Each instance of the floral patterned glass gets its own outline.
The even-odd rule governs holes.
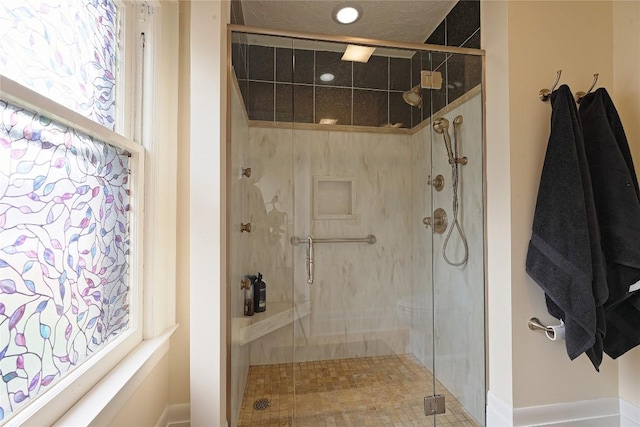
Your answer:
[[[129,319],[128,293],[129,219],[129,160],[128,153],[37,114],[0,101],[0,377],[0,424],[19,408],[44,391],[54,382],[94,353],[127,327]]]
[[[97,122],[111,130],[115,130],[115,85],[117,38],[117,9],[113,0],[1,0],[0,6],[0,74],[5,76]]]

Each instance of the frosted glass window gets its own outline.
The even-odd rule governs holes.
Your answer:
[[[115,87],[117,41],[117,9],[113,0],[1,0],[0,6],[0,74],[5,76],[97,122],[111,130],[115,130]]]
[[[0,101],[0,376],[0,422],[39,394],[127,328],[129,323],[129,260],[130,244],[129,221],[130,177],[128,153],[39,115]]]

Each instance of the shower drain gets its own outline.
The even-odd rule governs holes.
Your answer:
[[[261,398],[261,399],[256,400],[253,405],[253,408],[256,410],[263,410],[270,406],[270,402],[269,399],[265,398]]]

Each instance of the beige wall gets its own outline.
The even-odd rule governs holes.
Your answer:
[[[640,2],[629,2],[615,1],[613,5],[614,33],[613,53],[614,75],[613,91],[612,95],[624,126],[635,163],[637,174],[640,169],[640,29]],[[640,348],[636,348],[619,359],[619,376],[620,398],[640,407]]]
[[[610,90],[619,110],[636,159],[640,158],[638,120],[640,97],[638,70],[640,66],[640,5],[636,2],[603,2],[581,1],[554,2],[511,1],[507,2],[484,2],[482,6],[483,45],[487,52],[487,114],[489,273],[490,390],[504,402],[515,408],[620,396],[637,406],[640,399],[640,355],[637,349],[615,361],[605,356],[600,373],[596,373],[585,355],[569,362],[563,343],[550,341],[527,328],[527,320],[533,315],[550,324],[554,319],[547,314],[543,292],[526,273],[524,267],[541,170],[549,134],[550,105],[539,100],[538,90],[552,86],[558,68],[563,70],[561,82],[569,85],[574,92],[589,88],[594,73],[601,73],[597,84]],[[496,268],[497,260],[503,260],[510,256],[510,284],[504,277],[505,268]],[[502,179],[510,177],[510,191],[504,191]],[[510,217],[505,219],[499,208],[510,209]],[[511,353],[497,350],[510,342]],[[509,157],[509,168],[502,164],[506,151]],[[508,241],[511,231],[509,254],[502,243]],[[510,290],[511,304],[503,305]],[[501,216],[504,222],[501,229],[498,220]]]
[[[169,356],[165,355],[158,363],[154,369],[149,374],[136,391],[109,424],[111,426],[154,426],[161,416],[167,405],[169,392],[169,378],[167,374],[170,368]]]
[[[541,171],[549,135],[550,105],[540,101],[537,95],[540,89],[551,87],[558,68],[563,70],[561,82],[568,83],[573,92],[589,89],[593,73],[600,73],[599,85],[610,88],[613,82],[613,52],[612,3],[587,1],[543,2],[514,1],[509,3],[509,76],[511,163],[512,296],[513,360],[513,402],[514,408],[617,396],[617,364],[606,358],[597,374],[586,356],[582,356],[572,362],[567,357],[564,342],[550,342],[541,334],[530,331],[526,324],[530,317],[537,316],[544,322],[552,323],[553,318],[547,313],[543,292],[526,273],[524,268]]]
[[[171,386],[169,400],[170,404],[189,403],[189,297],[189,188],[190,184],[189,171],[189,157],[190,137],[189,120],[190,112],[189,95],[190,49],[189,38],[190,2],[181,1],[179,5],[179,20],[180,30],[179,53],[178,146],[177,160],[178,166],[177,201],[177,209],[176,294],[176,322],[180,325],[171,340],[170,356],[170,378]]]

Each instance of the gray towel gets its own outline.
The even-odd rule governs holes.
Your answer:
[[[567,353],[571,361],[585,352],[597,371],[602,360],[602,342],[605,332],[603,304],[608,297],[604,262],[600,246],[600,238],[581,126],[572,93],[565,84],[551,94],[552,111],[551,122],[551,132],[544,161],[526,263],[527,272],[545,292],[550,315],[564,320]]]
[[[620,118],[608,93],[603,87],[583,97],[579,112],[583,126],[585,146],[592,179],[593,191],[602,239],[602,245],[607,267],[607,280],[609,291],[609,298],[605,305],[605,310],[607,321],[607,334],[603,348],[611,357],[615,358],[640,343],[640,295],[629,292],[629,287],[640,280],[640,192],[628,144]]]

